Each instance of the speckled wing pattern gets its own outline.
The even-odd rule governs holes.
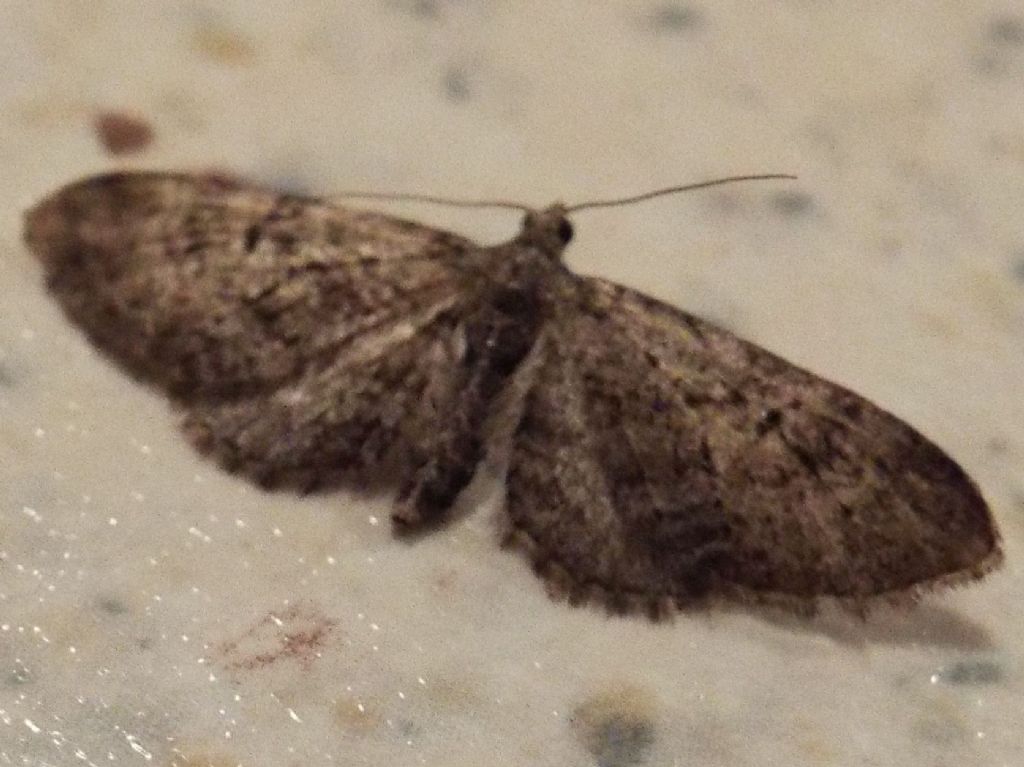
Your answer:
[[[343,474],[374,470],[395,448],[416,438],[414,413],[425,398],[446,396],[456,306],[466,299],[458,264],[471,244],[464,239],[406,221],[271,192],[219,177],[152,173],[104,175],[71,185],[37,206],[27,217],[27,240],[46,265],[49,285],[71,318],[101,347],[139,377],[161,386],[186,409],[185,433],[203,450],[266,485],[296,485],[307,489],[332,482]]]
[[[597,600],[617,609],[660,613],[716,595],[768,602],[799,610],[810,610],[818,597],[832,597],[858,610],[874,595],[911,596],[924,584],[953,583],[979,577],[999,561],[998,539],[977,489],[956,463],[912,428],[857,395],[798,368],[725,331],[634,291],[597,279],[583,279],[578,304],[564,308],[542,338],[543,354],[513,442],[508,478],[509,540],[525,548],[554,591],[575,600]]]
[[[458,236],[395,218],[273,192],[215,176],[143,173],[102,175],[67,186],[28,211],[25,239],[44,264],[51,291],[94,342],[138,377],[164,389],[184,412],[184,431],[193,443],[228,467],[269,487],[290,486],[306,490],[381,473],[396,484],[395,532],[418,531],[442,522],[493,446],[507,460],[506,542],[525,550],[553,594],[658,616],[717,597],[763,601],[806,612],[824,597],[859,610],[877,597],[912,598],[928,587],[957,584],[983,575],[1001,560],[998,531],[978,490],[955,462],[908,425],[857,395],[785,362],[719,328],[624,287],[571,273],[560,260],[573,231],[562,205],[529,213],[517,238],[487,249]]]

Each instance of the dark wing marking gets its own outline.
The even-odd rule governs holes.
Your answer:
[[[350,478],[364,479],[388,462],[394,475],[407,476],[418,467],[436,436],[447,431],[446,420],[461,383],[457,376],[459,352],[456,319],[443,304],[380,331],[364,335],[323,366],[308,366],[301,376],[282,385],[273,392],[235,399],[215,399],[190,403],[184,426],[187,437],[203,451],[211,454],[226,468],[246,474],[266,487],[291,486],[307,490],[333,485]]]
[[[185,427],[190,439],[228,465],[267,484],[322,484],[347,471],[373,469],[394,449],[408,454],[435,432],[454,392],[448,371],[459,353],[458,318],[473,295],[461,266],[474,245],[454,235],[383,215],[343,209],[324,202],[276,194],[213,177],[155,174],[117,174],[87,179],[62,189],[27,213],[26,239],[46,267],[49,285],[71,317],[104,349],[138,376],[163,386],[188,412]]]
[[[303,374],[310,363],[326,364],[351,340],[447,300],[461,289],[460,261],[473,244],[454,235],[380,214],[349,210],[316,200],[282,195],[212,177],[150,173],[96,176],[65,187],[27,213],[25,238],[46,268],[49,285],[69,315],[102,347],[138,376],[157,383],[179,398],[265,391]]]
[[[959,466],[909,426],[857,395],[806,372],[722,330],[640,294],[601,280],[581,279],[579,299],[546,328],[541,359],[511,450],[507,489],[512,541],[525,546],[548,583],[578,599],[597,598],[614,607],[659,611],[716,596],[773,601],[797,610],[812,609],[817,597],[835,597],[857,608],[873,596],[917,591],[922,584],[954,583],[981,575],[1000,561],[998,536],[983,499]]]

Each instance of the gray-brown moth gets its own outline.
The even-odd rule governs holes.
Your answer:
[[[57,191],[26,214],[26,241],[45,266],[48,284],[68,314],[97,345],[137,376],[162,388],[183,412],[187,438],[222,464],[269,487],[317,488],[385,470],[399,488],[393,519],[396,532],[417,531],[442,522],[489,452],[503,456],[506,471],[506,542],[525,550],[554,593],[659,615],[715,597],[767,601],[805,612],[826,596],[859,610],[876,597],[914,598],[923,588],[978,579],[1001,561],[999,534],[978,489],[955,462],[911,427],[856,394],[805,371],[711,324],[622,286],[569,272],[561,256],[573,232],[563,204],[528,213],[516,238],[494,248],[398,218],[265,190],[213,176],[131,172],[89,178]]]

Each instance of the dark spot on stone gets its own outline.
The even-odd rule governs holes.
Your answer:
[[[993,77],[997,77],[1005,74],[1007,68],[1006,63],[1003,57],[989,53],[983,53],[973,57],[973,67],[982,75]]]
[[[993,436],[986,441],[986,448],[989,453],[995,455],[1004,455],[1009,451],[1011,444],[1007,438],[1002,436]]]
[[[774,211],[785,216],[794,216],[805,215],[814,210],[814,202],[812,197],[804,192],[788,190],[783,190],[770,195],[770,205]]]
[[[1011,46],[1019,46],[1024,45],[1024,18],[1009,15],[995,17],[989,24],[987,36],[990,41],[997,44]]]
[[[423,20],[438,20],[441,16],[440,4],[439,0],[401,0],[398,5],[401,9],[410,15]]]
[[[653,704],[648,693],[638,689],[628,687],[620,690],[595,696],[576,709],[570,721],[581,743],[594,758],[594,763],[599,767],[629,767],[645,763],[655,740],[655,727],[652,720]]]
[[[1014,278],[1024,284],[1024,252],[1020,252],[1016,257],[1011,267],[1011,272]]]
[[[94,121],[94,129],[101,144],[110,154],[117,155],[136,153],[146,148],[152,143],[154,136],[154,131],[148,122],[141,117],[121,112],[110,111],[98,114]]]
[[[939,675],[945,681],[954,685],[981,685],[998,683],[1004,679],[1004,671],[1002,665],[994,661],[981,659],[957,661]]]
[[[119,616],[129,613],[128,607],[118,599],[110,597],[100,597],[96,603],[97,607],[102,611],[112,616]]]
[[[214,20],[204,19],[197,23],[194,33],[193,46],[203,57],[222,65],[236,67],[254,64],[257,54],[254,44],[233,30]]]
[[[15,379],[10,370],[4,363],[0,363],[0,386],[5,387],[10,387],[15,383]]]
[[[624,767],[641,764],[645,761],[645,756],[653,744],[654,736],[653,728],[649,722],[624,717],[612,716],[598,723],[588,735],[587,750],[595,757],[596,763],[600,767]]]
[[[652,410],[657,413],[666,413],[669,409],[669,403],[664,400],[660,398],[655,398],[651,405]]]
[[[473,95],[470,84],[468,74],[463,67],[452,65],[445,70],[442,80],[444,92],[447,98],[452,102],[462,103],[470,100]]]
[[[596,758],[597,764],[603,767],[626,767],[626,765],[637,765],[645,762],[645,755],[650,749],[654,741],[653,727],[647,722],[613,718],[606,721],[595,735],[594,748],[591,752]]]
[[[690,7],[671,3],[662,5],[652,10],[647,16],[646,25],[649,30],[656,33],[677,33],[695,29],[701,26],[703,19],[700,12]]]

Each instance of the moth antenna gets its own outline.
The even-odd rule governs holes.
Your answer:
[[[570,213],[585,209],[621,206],[640,202],[662,196],[727,184],[737,182],[764,180],[795,180],[798,176],[787,174],[756,174],[725,177],[694,183],[663,188],[629,197],[584,202],[567,207],[564,213]]]
[[[351,191],[331,195],[329,199],[340,199],[357,198],[371,200],[420,202],[454,207],[473,208],[496,208],[511,209],[528,213],[533,210],[530,206],[505,200],[478,200],[456,199],[436,196],[406,193],[380,193]]]

